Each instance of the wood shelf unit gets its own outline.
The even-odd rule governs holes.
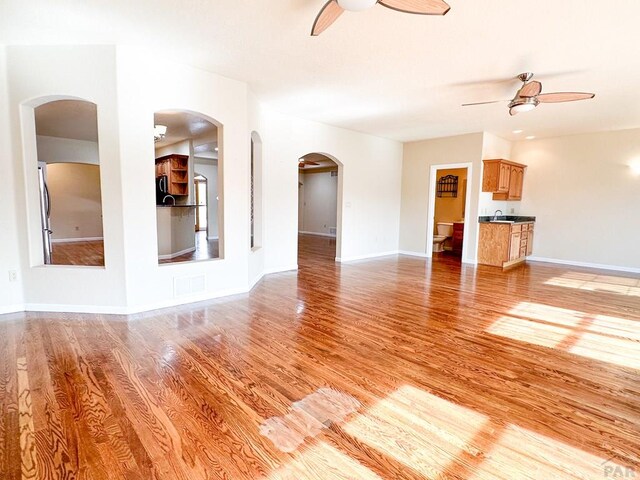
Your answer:
[[[502,159],[490,159],[483,161],[484,166],[482,186],[482,192],[493,192],[493,200],[499,200],[518,201],[522,199],[524,175],[527,166],[506,160]]]
[[[166,175],[168,180],[167,193],[176,196],[187,196],[189,193],[189,186],[188,169],[189,155],[171,154],[156,159],[156,177]]]

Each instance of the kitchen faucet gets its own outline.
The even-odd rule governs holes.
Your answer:
[[[496,221],[498,216],[498,212],[500,212],[500,215],[504,215],[503,214],[502,210],[499,210],[499,209],[494,212],[493,221]]]
[[[171,195],[167,195],[163,198],[162,203],[165,204],[166,199],[169,198],[173,200],[173,204],[175,207],[175,201],[176,203],[175,197],[174,197]]]

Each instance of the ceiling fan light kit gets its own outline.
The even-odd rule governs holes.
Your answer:
[[[345,10],[352,11],[362,11],[373,7],[377,2],[377,0],[337,0],[338,5]]]
[[[311,35],[318,36],[328,28],[346,11],[350,11],[357,12],[369,9],[378,4],[390,9],[405,13],[425,15],[444,15],[450,10],[450,6],[443,0],[329,0],[321,9],[313,24]]]
[[[530,111],[534,109],[538,106],[539,102],[534,96],[530,98],[523,98],[510,102],[509,107],[509,112],[511,116]]]

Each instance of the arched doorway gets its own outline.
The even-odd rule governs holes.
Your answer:
[[[298,158],[298,266],[314,263],[333,262],[340,257],[342,227],[342,165],[336,158],[325,153],[317,152],[310,152]]]

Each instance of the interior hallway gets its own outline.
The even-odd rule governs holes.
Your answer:
[[[344,264],[331,263],[331,242],[302,237],[300,271],[268,275],[249,294],[129,317],[98,315],[35,313],[6,316],[0,322],[0,479],[67,478],[80,472],[92,479],[379,479],[551,479],[604,478],[604,464],[640,470],[640,392],[637,385],[640,368],[640,277],[540,264],[525,265],[503,273],[499,270],[401,256]],[[286,453],[260,432],[265,419],[291,414],[294,403],[326,386],[356,398],[362,405],[342,422],[318,426],[309,437],[292,430],[288,439],[302,442]]]

